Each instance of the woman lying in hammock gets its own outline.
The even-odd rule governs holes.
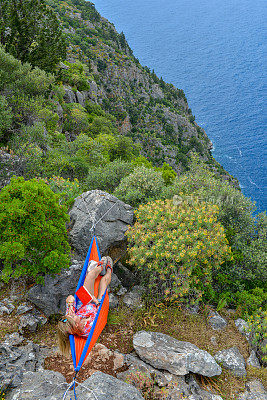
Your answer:
[[[75,310],[75,296],[69,295],[66,300],[66,316],[58,324],[58,341],[60,352],[64,355],[68,356],[70,353],[70,344],[68,336],[72,334],[78,335],[82,337],[87,338],[93,324],[98,308],[99,303],[106,289],[111,281],[111,277],[113,266],[112,258],[103,256],[100,262],[90,261],[84,283],[84,286],[91,295],[92,299],[90,303],[84,305],[78,298],[77,304]],[[97,299],[93,294],[94,292],[94,283],[99,274],[104,276],[100,280]]]

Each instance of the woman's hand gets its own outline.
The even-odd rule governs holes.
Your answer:
[[[97,298],[93,295],[92,296],[92,302],[93,302],[97,305],[99,305],[99,302]]]

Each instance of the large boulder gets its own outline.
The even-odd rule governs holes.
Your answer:
[[[69,386],[61,373],[52,371],[46,370],[39,372],[30,372],[24,373],[21,385],[7,393],[6,400],[58,400],[63,398],[64,393]],[[143,398],[138,390],[134,387],[113,377],[101,372],[95,372],[90,378],[83,382],[83,387],[80,388],[78,384],[76,390],[77,398],[80,400],[95,400],[97,395],[97,400],[143,400]],[[73,398],[73,391],[71,391],[66,395],[66,400]],[[88,391],[84,389],[88,387]]]
[[[176,375],[185,375],[191,372],[197,373],[206,376],[210,377],[221,374],[222,370],[213,357],[207,352],[200,349],[196,346],[188,342],[179,341],[167,335],[156,332],[139,331],[134,335],[133,344],[135,350],[141,359],[153,366],[153,367],[166,370]]]
[[[74,293],[79,279],[83,264],[75,261],[68,270],[64,270],[61,274],[57,275],[54,277],[47,275],[45,279],[44,285],[36,285],[31,288],[28,293],[28,300],[34,304],[48,317],[54,314],[65,313],[65,300],[68,295]]]
[[[236,376],[241,376],[241,377],[246,375],[246,367],[244,358],[241,354],[237,346],[232,346],[234,347],[217,352],[214,357],[215,357],[216,361],[220,363],[227,369],[231,371]]]
[[[28,371],[34,371],[38,370],[42,368],[42,363],[47,354],[47,348],[42,348],[39,346],[30,342],[25,346],[20,347],[16,347],[10,344],[11,341],[6,340],[6,341],[0,344],[0,393],[5,392],[7,388],[14,388],[19,387],[23,379],[23,374]]]
[[[125,241],[125,233],[130,225],[133,223],[133,208],[129,205],[119,200],[114,196],[100,190],[93,190],[84,193],[80,196],[76,198],[72,208],[69,213],[70,217],[70,230],[69,234],[71,243],[76,252],[82,257],[86,256],[93,233],[91,229],[94,223],[98,222],[95,229],[95,233],[97,238],[101,254],[103,255],[107,253],[113,248],[119,248]]]

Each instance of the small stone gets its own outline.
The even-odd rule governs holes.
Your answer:
[[[220,330],[226,327],[227,323],[228,322],[217,313],[219,312],[214,311],[210,311],[209,315],[208,316],[208,321],[211,326],[214,330]]]
[[[121,287],[117,293],[118,296],[122,296],[127,293],[127,289],[125,287]]]
[[[19,335],[19,333],[18,332],[14,332],[16,333],[8,334],[6,335],[4,339],[4,344],[8,345],[9,346],[16,346],[22,343],[24,339],[23,336]]]
[[[239,332],[247,338],[248,341],[250,337],[249,331],[248,333],[249,327],[248,323],[244,320],[240,318],[236,320],[235,319],[235,324]]]
[[[139,309],[143,307],[142,298],[142,293],[143,291],[141,287],[139,286],[134,286],[130,292],[126,293],[124,297],[123,298],[123,303],[128,307],[132,309]]]
[[[247,363],[248,365],[256,368],[260,368],[260,364],[258,359],[254,350],[252,350],[249,357],[248,356]]]
[[[219,345],[218,344],[215,336],[212,336],[210,340],[211,340],[211,343],[215,346]]]
[[[20,305],[19,306],[17,309],[16,314],[20,315],[23,314],[27,313],[27,312],[32,310],[33,308],[33,307],[28,305],[25,303],[24,303]]]
[[[2,316],[6,314],[8,315],[9,313],[9,309],[4,305],[0,303],[0,316]]]
[[[223,367],[224,367],[229,370],[232,371],[235,376],[245,376],[246,374],[245,361],[244,359],[236,345],[231,348],[227,349],[217,352],[214,357],[217,362],[222,363]]]
[[[117,296],[112,293],[110,293],[109,296],[109,305],[110,309],[114,309],[118,307],[119,301],[117,297]]]

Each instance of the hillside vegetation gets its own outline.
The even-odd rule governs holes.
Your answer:
[[[240,316],[249,319],[262,364],[266,364],[266,245],[267,223],[266,212],[256,215],[256,205],[241,193],[237,180],[224,170],[211,154],[212,145],[204,130],[198,126],[187,102],[184,92],[165,82],[136,59],[123,34],[116,31],[113,25],[99,14],[92,3],[82,0],[33,0],[23,0],[21,12],[17,12],[18,0],[0,2],[0,189],[0,260],[1,280],[8,282],[12,277],[24,276],[40,282],[47,273],[58,273],[70,260],[70,250],[65,223],[68,219],[67,211],[75,198],[85,191],[99,189],[113,194],[136,209],[135,224],[128,231],[128,252],[125,262],[135,272],[146,289],[145,296],[146,304],[160,304],[167,308],[209,304],[220,310],[226,307],[236,308]],[[30,26],[35,17],[37,23]]]

